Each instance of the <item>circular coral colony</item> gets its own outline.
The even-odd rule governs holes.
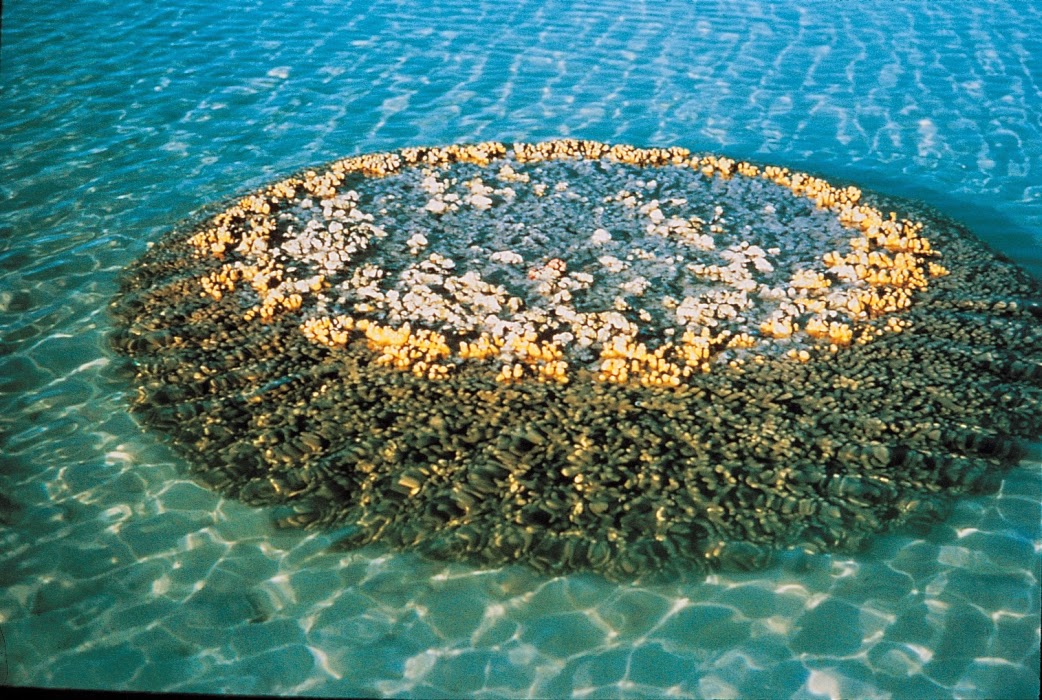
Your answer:
[[[590,568],[617,577],[680,566],[762,566],[777,549],[850,549],[886,526],[939,517],[954,494],[995,488],[1002,467],[1018,460],[1017,438],[1038,436],[1042,422],[1042,344],[1037,283],[942,217],[804,174],[686,151],[563,140],[533,144],[482,143],[357,156],[275,183],[160,241],[128,272],[114,310],[122,326],[115,345],[135,359],[141,388],[135,406],[146,422],[174,435],[206,482],[251,503],[287,503],[292,524],[348,528],[349,546],[377,540],[437,557],[495,563],[522,561],[551,572]]]

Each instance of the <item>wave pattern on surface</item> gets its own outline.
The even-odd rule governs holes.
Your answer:
[[[944,525],[930,532],[887,538],[864,556],[788,560],[769,572],[647,588],[620,587],[582,576],[543,580],[509,569],[475,572],[370,550],[345,555],[324,553],[328,539],[273,530],[270,513],[223,501],[178,478],[179,464],[126,416],[126,379],[105,349],[110,323],[102,310],[116,288],[115,275],[172,225],[207,203],[334,156],[429,143],[577,137],[655,145],[678,143],[746,159],[779,162],[932,204],[1041,277],[1042,57],[1039,3],[1002,1],[983,4],[801,2],[419,3],[182,3],[176,8],[93,2],[5,6],[0,181],[0,612],[11,683],[142,689],[363,694],[635,695],[920,696],[1038,696],[1040,483],[1037,458],[1008,475],[997,497],[963,502]]]

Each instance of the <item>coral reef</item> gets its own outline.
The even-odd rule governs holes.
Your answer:
[[[850,549],[881,529],[938,518],[957,494],[992,490],[1020,454],[1019,441],[1042,433],[1042,297],[1038,283],[936,212],[785,169],[666,149],[561,140],[534,144],[485,143],[356,156],[279,181],[165,237],[127,271],[112,310],[120,326],[113,343],[136,364],[139,388],[134,407],[145,423],[171,435],[206,483],[253,504],[287,503],[292,525],[350,527],[349,546],[376,540],[432,556],[490,563],[521,561],[551,572],[590,568],[618,578],[674,567],[760,567],[780,548]]]

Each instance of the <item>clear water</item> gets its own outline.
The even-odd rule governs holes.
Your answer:
[[[788,559],[769,571],[655,585],[618,585],[585,574],[547,580],[524,569],[476,570],[379,550],[329,552],[330,535],[275,529],[271,513],[220,499],[187,480],[178,457],[126,415],[128,378],[106,346],[107,308],[118,271],[179,220],[205,205],[313,163],[374,150],[487,139],[532,141],[563,135],[643,145],[675,145],[786,165],[935,204],[1042,278],[1042,5],[1036,0],[948,3],[907,0],[873,3],[800,1],[632,2],[388,2],[54,2],[5,2],[0,104],[0,585],[0,680],[11,684],[147,690],[378,696],[1037,697],[1042,563],[1042,480],[1037,456],[1009,474],[998,495],[961,502],[950,520],[927,533],[885,536],[865,555]]]

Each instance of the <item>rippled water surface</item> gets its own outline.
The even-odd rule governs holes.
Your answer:
[[[859,557],[790,557],[768,571],[660,583],[612,584],[589,574],[546,579],[519,567],[479,571],[380,550],[330,551],[331,534],[276,529],[271,512],[222,499],[189,481],[177,456],[127,415],[129,376],[107,346],[108,306],[119,271],[174,224],[206,205],[305,166],[345,155],[417,145],[492,139],[534,141],[563,135],[643,145],[679,145],[798,168],[926,202],[970,225],[983,239],[1042,278],[1042,7],[1037,0],[977,3],[760,1],[736,2],[370,2],[82,2],[4,3],[0,114],[0,624],[7,652],[0,655],[0,683],[91,688],[374,696],[1037,697],[1039,686],[1040,471],[1037,456],[1010,473],[996,496],[961,501],[950,520],[929,532],[888,535]]]

